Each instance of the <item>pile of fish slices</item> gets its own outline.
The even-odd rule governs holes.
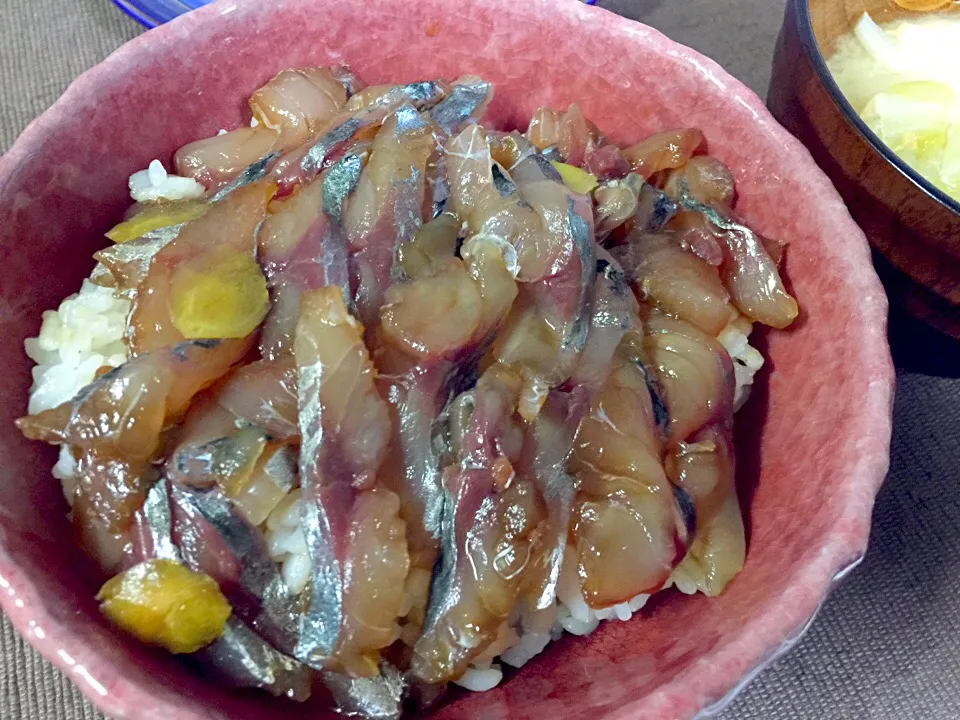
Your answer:
[[[574,562],[585,602],[598,610],[662,588],[679,565],[706,595],[717,595],[742,567],[746,543],[733,478],[734,365],[717,338],[726,327],[787,326],[798,313],[778,274],[782,246],[753,232],[734,215],[734,179],[694,129],[663,132],[624,149],[610,142],[578,109],[537,111],[526,133],[496,131],[477,125],[493,95],[493,85],[475,77],[364,87],[346,67],[283,71],[250,97],[254,124],[182,147],[173,159],[177,173],[203,184],[203,198],[138,202],[109,236],[117,243],[97,253],[93,280],[134,301],[126,333],[129,361],[103,374],[69,403],[17,421],[26,437],[70,446],[79,474],[71,515],[81,542],[113,576],[98,596],[108,617],[144,641],[196,656],[229,682],[303,700],[321,683],[343,713],[396,718],[406,697],[431,700],[488,648],[519,607],[526,621],[554,607],[563,558]],[[264,540],[265,521],[292,494],[299,495],[312,574],[305,590],[291,593]]]

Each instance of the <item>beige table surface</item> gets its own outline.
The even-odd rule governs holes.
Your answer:
[[[723,720],[837,720],[842,719],[915,720],[960,718],[960,380],[960,350],[898,318],[892,330],[899,377],[891,474],[878,499],[871,548],[863,565],[830,598],[812,629],[796,648],[755,680],[723,714]],[[25,124],[47,107],[73,78],[141,30],[105,0],[0,0],[0,151],[7,149]],[[770,59],[785,0],[607,0],[606,7],[642,20],[711,56],[763,95],[768,80]],[[81,719],[100,718],[69,681],[27,647],[3,618],[0,628],[0,720]]]

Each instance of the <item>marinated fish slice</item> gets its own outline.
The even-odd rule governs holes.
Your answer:
[[[219,638],[210,645],[198,652],[196,656],[201,662],[212,667],[219,676],[235,687],[264,689],[272,695],[286,697],[299,702],[307,701],[311,693],[311,671],[305,665],[278,651],[263,639],[247,625],[236,617],[231,617]]]
[[[394,435],[381,475],[385,486],[400,498],[400,514],[405,523],[410,566],[406,593],[410,605],[401,623],[412,628],[406,634],[415,638],[419,633],[426,611],[428,586],[416,579],[429,579],[439,551],[443,502],[442,466],[445,449],[437,440],[441,415],[456,379],[457,369],[453,363],[442,361],[438,363],[391,368],[395,374],[381,374],[377,381],[383,396],[389,404]]]
[[[339,289],[332,287],[304,292],[294,349],[298,370],[301,447],[300,474],[305,504],[303,520],[313,563],[310,605],[301,620],[300,639],[294,656],[313,667],[342,671],[352,676],[369,677],[377,674],[379,651],[391,643],[409,563],[404,524],[396,495],[383,487],[376,477],[388,449],[391,434],[389,410],[374,386],[374,370],[362,340],[362,327],[349,315]]]
[[[384,302],[380,310],[381,334],[384,341],[412,356],[428,362],[432,360],[455,359],[477,334],[481,322],[482,300],[479,289],[460,260],[451,256],[435,273],[409,282],[391,286],[384,295]]]
[[[582,166],[584,170],[602,181],[621,179],[627,176],[631,170],[631,166],[617,145],[607,142],[603,138],[598,138],[596,146],[588,147]]]
[[[686,163],[696,152],[704,147],[705,139],[702,132],[695,128],[669,130],[657,133],[622,151],[622,155],[629,161],[634,171],[646,180],[650,180],[655,173],[680,167]]]
[[[701,213],[716,229],[715,235],[723,251],[723,261],[721,265],[721,276],[737,308],[747,317],[775,328],[785,328],[797,317],[798,309],[796,301],[785,289],[776,264],[761,239],[749,228],[712,208],[695,200],[688,194],[685,181],[681,179],[678,183],[679,192],[678,203],[685,209]]]
[[[590,213],[586,197],[575,199],[563,185],[550,164],[522,151],[512,177],[508,177],[491,165],[490,145],[476,126],[467,129],[447,145],[453,210],[466,221],[471,232],[513,245],[517,255],[517,279],[525,284],[511,314],[494,343],[493,358],[517,368],[535,383],[548,386],[565,378],[585,337],[586,321],[581,300],[589,300],[594,271],[592,233],[592,216],[587,221],[580,213]],[[529,198],[516,192],[522,181]],[[545,229],[550,221],[557,232],[550,234]]]
[[[644,332],[643,351],[665,402],[669,417],[668,432],[668,446],[672,448],[678,443],[686,440],[706,425],[716,422],[732,422],[734,379],[732,363],[728,354],[716,339],[686,322],[666,315],[645,305],[640,305]]]
[[[642,178],[634,173],[630,173],[625,178],[602,183],[592,192],[595,205],[596,227],[596,234],[599,241],[605,238],[614,230],[633,218],[637,212],[639,195],[643,184]]]
[[[255,329],[267,311],[266,283],[254,260],[256,244],[255,234],[266,213],[266,205],[273,193],[273,188],[261,182],[242,188],[211,208],[204,216],[186,225],[175,238],[155,255],[146,276],[137,288],[137,298],[128,322],[128,336],[131,353],[136,355],[184,341],[184,332],[200,329],[227,333],[239,341],[220,344],[221,352],[239,343],[250,343],[242,339]],[[206,337],[222,337],[215,334]]]
[[[493,96],[493,85],[477,77],[467,76],[457,80],[452,87],[449,95],[431,110],[431,118],[444,134],[448,136],[461,131],[465,125],[476,122],[483,115]],[[445,210],[450,193],[446,162],[446,155],[442,148],[437,148],[427,165],[428,196],[429,208],[425,207],[423,216],[436,218]]]
[[[455,81],[450,89],[449,94],[432,109],[430,113],[432,119],[448,136],[460,132],[465,124],[479,120],[482,116],[493,97],[493,84],[475,76],[465,76]]]
[[[136,560],[159,559],[182,561],[182,556],[173,541],[172,513],[169,492],[169,482],[162,478],[149,489],[142,507],[136,513],[134,539]]]
[[[117,292],[134,300],[137,289],[149,271],[150,264],[157,253],[176,238],[183,225],[174,225],[150,232],[140,237],[121,244],[112,245],[94,254],[95,258],[106,272],[106,276],[99,274],[99,281],[95,270],[94,281],[98,284],[115,288]]]
[[[527,430],[523,456],[518,464],[520,474],[536,487],[543,499],[545,516],[531,549],[531,561],[524,574],[523,593],[531,610],[546,610],[555,603],[557,586],[571,523],[571,515],[577,490],[575,480],[565,469],[581,421],[589,408],[589,400],[584,389],[580,388],[571,393],[552,390],[536,418]]]
[[[597,281],[594,288],[593,312],[588,337],[575,369],[563,385],[564,390],[551,390],[528,429],[523,461],[519,468],[524,477],[532,480],[545,500],[546,517],[534,550],[534,562],[524,581],[528,610],[545,610],[553,605],[567,541],[576,490],[576,480],[568,474],[565,467],[581,422],[589,410],[591,399],[605,384],[610,373],[614,355],[625,333],[635,324],[636,304],[621,270],[605,251],[600,251],[603,258],[597,262]]]
[[[491,335],[504,321],[511,309],[518,295],[516,278],[518,270],[516,253],[513,246],[494,237],[480,234],[465,240],[459,250],[468,274],[476,285],[480,298],[480,317],[473,339],[475,345],[487,345]]]
[[[343,77],[344,68],[326,68],[306,67],[281,71],[266,84],[251,95],[249,102],[253,117],[262,125],[278,133],[278,146],[291,147],[304,142],[337,114],[346,102],[349,92]]]
[[[344,675],[327,671],[322,673],[323,682],[330,693],[338,712],[349,717],[361,717],[370,720],[399,720],[402,713],[402,702],[406,688],[406,684],[402,675],[397,669],[386,663],[381,663],[378,673],[371,677],[351,678]]]
[[[733,205],[735,190],[735,180],[729,168],[717,159],[709,156],[697,156],[689,159],[683,166],[667,172],[663,184],[664,191],[672,198],[679,198],[681,194],[681,180],[689,197],[701,203],[714,207],[728,207]]]
[[[526,273],[521,263],[518,269],[521,281],[537,280],[546,271],[538,265],[534,266],[534,254],[539,243],[537,236],[542,233],[542,221],[532,208],[524,204],[507,172],[493,163],[490,144],[483,129],[476,125],[472,125],[446,142],[446,167],[449,180],[450,196],[449,210],[465,225],[469,235],[482,235],[494,238],[518,249],[529,248]]]
[[[637,210],[633,218],[632,228],[636,231],[648,233],[656,233],[662,230],[678,212],[678,205],[670,196],[645,181],[640,187]]]
[[[530,483],[513,474],[510,457],[501,454],[499,439],[508,437],[509,427],[515,424],[514,411],[520,387],[520,378],[498,367],[484,374],[471,394],[464,397],[470,410],[455,462],[444,471],[445,497],[441,559],[433,578],[424,631],[415,645],[410,672],[415,679],[432,685],[458,678],[466,669],[471,659],[480,654],[497,636],[499,628],[516,603],[541,510],[536,491]]]
[[[397,256],[400,269],[405,279],[414,280],[440,272],[447,260],[455,257],[458,243],[460,224],[456,217],[450,213],[445,212],[420,226],[412,240],[399,246]]]
[[[663,467],[663,446],[654,406],[636,346],[641,342],[634,331],[626,336],[617,349],[611,374],[601,392],[594,399],[589,416],[581,424],[569,467],[579,484],[571,536],[578,560],[578,574],[585,600],[593,608],[609,607],[661,588],[684,553],[691,529],[684,520]]]
[[[180,148],[174,155],[174,167],[178,175],[193,178],[208,188],[218,188],[224,186],[242,173],[253,164],[276,151],[279,140],[278,133],[266,127],[242,127],[230,132],[189,143]]]
[[[263,430],[252,426],[238,427],[233,418],[214,402],[202,401],[193,405],[177,438],[177,444],[164,465],[165,475],[173,482],[196,489],[209,489],[217,487],[225,490],[248,479],[269,438]]]
[[[484,128],[485,134],[490,146],[490,151],[493,162],[509,171],[525,158],[538,152],[537,148],[525,137],[517,131],[508,133]]]
[[[638,305],[630,289],[626,274],[616,260],[603,249],[598,249],[598,259],[596,265],[597,278],[595,282],[589,330],[586,343],[575,368],[565,386],[585,388],[589,399],[603,387],[609,374],[613,357],[625,333],[637,324]]]
[[[351,298],[347,243],[341,221],[346,198],[356,185],[368,155],[367,149],[361,146],[351,150],[320,177],[307,185],[297,194],[271,204],[271,214],[264,223],[258,235],[259,260],[267,276],[272,298],[272,308],[266,321],[260,344],[264,358],[273,359],[292,353],[293,333],[299,312],[300,296],[303,291],[330,285],[338,285],[346,298]]]
[[[436,218],[446,211],[450,193],[449,181],[446,162],[446,156],[442,147],[434,150],[427,162],[426,170],[427,190],[425,196],[422,214],[424,218]]]
[[[424,219],[422,215],[426,190],[426,165],[437,145],[434,125],[409,104],[400,107],[385,120],[373,143],[372,153],[346,205],[343,221],[349,243],[352,284],[355,289],[355,305],[361,322],[368,327],[375,327],[385,291],[398,272],[396,264],[398,246],[411,240]]]
[[[81,391],[75,399],[56,408],[17,420],[17,425],[28,438],[70,445],[78,457],[78,497],[82,498],[77,522],[94,534],[104,531],[115,534],[128,531],[135,513],[142,504],[146,493],[156,476],[150,463],[161,448],[161,433],[164,428],[181,417],[196,394],[223,376],[242,357],[236,344],[225,351],[219,341],[191,341],[136,357],[102,376]]]
[[[387,484],[399,494],[407,529],[413,568],[420,570],[418,577],[428,578],[435,561],[440,528],[442,448],[435,443],[440,416],[447,400],[470,373],[478,355],[507,313],[517,293],[515,281],[508,265],[512,247],[478,234],[461,246],[462,262],[440,250],[437,257],[428,237],[421,236],[401,248],[415,277],[410,281],[390,288],[382,314],[381,336],[387,344],[380,353],[377,361],[387,374],[381,380],[393,411],[396,437],[387,467]],[[406,589],[412,607],[406,618],[406,637],[411,638],[423,620],[427,600],[426,585]],[[451,305],[443,297],[469,298],[469,308]],[[437,247],[448,247],[443,237]]]
[[[645,330],[644,346],[669,415],[669,455],[667,464],[671,479],[690,499],[696,511],[696,533],[687,558],[677,572],[676,581],[684,587],[698,589],[710,595],[718,594],[742,567],[745,550],[743,523],[735,488],[733,455],[729,429],[733,421],[733,386],[729,356],[713,339],[681,321],[650,311]]]
[[[259,123],[255,128],[246,127],[185,145],[175,153],[174,164],[178,174],[196,179],[208,188],[221,188],[266,156],[296,146],[331,119],[344,104],[352,86],[357,81],[343,68],[308,68],[284,70],[254,93],[250,99],[251,110]]]
[[[229,376],[218,390],[216,402],[234,417],[262,428],[273,438],[287,442],[299,442],[299,431],[297,413],[297,374],[295,362],[291,354],[275,360],[261,360],[243,366]]]
[[[703,214],[689,210],[679,210],[666,226],[663,231],[674,234],[679,245],[714,267],[720,267],[724,260],[724,254],[714,228]]]
[[[540,108],[534,112],[526,134],[531,143],[541,150],[555,147],[565,163],[576,166],[582,165],[588,151],[596,142],[595,130],[586,119],[577,105],[573,103],[565,113],[547,108]]]
[[[295,600],[282,580],[279,568],[270,556],[265,539],[261,532],[247,521],[219,489],[196,490],[174,482],[171,489],[173,516],[174,541],[187,565],[213,578],[227,597],[238,617],[247,623],[276,648],[291,654],[298,641],[298,614]]]
[[[512,176],[520,195],[540,215],[548,240],[539,250],[552,260],[540,282],[531,284],[531,290],[544,317],[550,325],[561,330],[563,347],[579,352],[585,342],[589,319],[589,308],[595,274],[595,243],[592,205],[589,197],[572,192],[560,181],[553,167],[538,155],[523,160],[513,169]],[[519,279],[523,280],[525,258],[528,254],[523,247],[518,247]]]
[[[298,483],[296,453],[288,447],[271,440],[263,429],[245,423],[213,401],[199,404],[198,417],[188,416],[180,433],[178,445],[166,463],[166,477],[182,485],[202,489],[218,488],[251,525],[259,526]]]
[[[304,701],[310,697],[311,674],[306,667],[271,646],[235,615],[230,616],[221,635],[212,643],[194,654],[201,662],[212,667],[217,674],[236,687],[254,687],[264,689],[276,696],[285,696],[298,701]],[[168,481],[163,480],[152,487],[142,509],[138,514],[140,559],[155,558],[181,562],[183,558],[178,547],[173,543],[173,519],[170,501],[170,487]]]
[[[682,247],[675,233],[649,234],[635,230],[627,237],[627,244],[613,248],[611,252],[620,262],[634,286],[641,300],[695,326],[709,335],[716,337],[730,321],[731,313],[730,298],[716,268]]]
[[[238,189],[262,180],[272,168],[274,163],[280,156],[280,151],[274,150],[253,162],[240,172],[235,178],[220,186],[215,190],[208,193],[207,202],[212,203],[219,202]]]
[[[717,596],[743,567],[746,547],[743,521],[735,486],[734,453],[728,428],[721,424],[714,424],[703,429],[673,451],[666,465],[672,481],[691,498],[696,512],[696,536],[686,556],[674,573],[679,583],[685,590],[691,586],[709,596]]]
[[[384,120],[404,105],[409,105],[418,110],[430,107],[446,95],[447,87],[442,81],[427,81],[385,88],[381,94],[372,94],[367,104],[355,103],[364,93],[351,99],[343,111],[330,121],[319,137],[312,139],[302,146],[290,151],[278,160],[271,172],[271,178],[277,182],[281,196],[289,193],[295,186],[305,184],[317,176],[329,159],[333,158],[353,141],[373,139]]]

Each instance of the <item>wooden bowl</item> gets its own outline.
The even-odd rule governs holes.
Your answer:
[[[830,177],[875,250],[878,269],[893,302],[902,305],[908,312],[953,337],[960,338],[960,204],[932,185],[891,150],[869,129],[840,91],[826,65],[838,39],[851,32],[863,13],[868,11],[879,24],[915,14],[888,0],[788,0],[784,22],[776,48],[767,104],[775,117],[807,146],[816,162]],[[960,6],[951,3],[937,12],[960,13]]]

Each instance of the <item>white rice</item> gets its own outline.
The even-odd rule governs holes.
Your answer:
[[[762,354],[749,344],[749,335],[752,329],[751,323],[741,316],[730,322],[718,336],[719,341],[727,351],[733,362],[736,385],[734,403],[734,411],[739,410],[748,399],[755,374],[763,366],[764,360]]]
[[[54,407],[73,398],[81,388],[92,382],[98,369],[105,366],[115,367],[125,361],[128,353],[123,340],[130,300],[115,297],[113,291],[84,280],[80,292],[64,299],[57,310],[44,312],[39,336],[25,340],[26,354],[38,364],[32,369],[33,383],[30,393],[29,412],[34,413]]]
[[[168,174],[160,160],[154,158],[146,169],[136,172],[129,177],[128,184],[131,196],[136,202],[152,201],[160,199],[174,200],[197,199],[203,197],[205,190],[204,186],[192,178]]]
[[[120,365],[128,358],[123,336],[131,303],[129,299],[115,297],[113,291],[85,280],[79,293],[64,300],[56,311],[45,311],[39,336],[25,341],[26,354],[38,364],[33,370],[34,382],[30,392],[29,413],[34,413],[56,406],[74,397],[81,388],[92,382],[99,367]],[[518,669],[542,652],[548,644],[566,632],[576,635],[589,635],[604,621],[627,621],[644,606],[650,595],[642,595],[610,608],[592,611],[583,598],[572,552],[569,547],[558,584],[556,605],[529,618],[516,611],[502,627],[497,639],[455,683],[471,691],[486,691],[496,686],[503,678],[502,662]],[[280,564],[282,577],[293,594],[303,591],[310,580],[311,563],[301,522],[302,503],[299,489],[294,490],[275,508],[266,521],[265,534],[271,556]],[[733,360],[736,383],[735,406],[738,410],[747,399],[754,376],[763,364],[762,355],[747,342],[752,325],[743,318],[736,318],[718,335]],[[68,501],[72,499],[75,477],[75,460],[64,445],[52,474],[61,481]],[[666,584],[688,594],[696,593],[697,584],[680,565]],[[165,173],[148,178],[152,191],[175,194],[178,179]],[[131,176],[131,193],[139,192],[141,181],[134,178],[155,168]]]

